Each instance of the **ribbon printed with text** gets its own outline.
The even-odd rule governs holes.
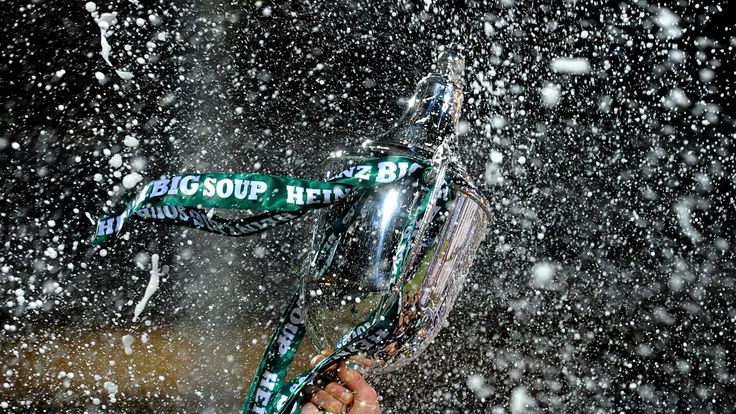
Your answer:
[[[159,179],[146,184],[121,213],[101,218],[97,222],[93,243],[99,245],[119,235],[127,222],[131,219],[181,225],[233,237],[252,235],[290,221],[313,209],[325,207],[342,201],[353,191],[366,190],[410,178],[421,181],[429,171],[427,164],[407,157],[393,156],[377,159],[368,159],[355,163],[326,181],[308,180],[254,173],[221,173],[189,174]],[[339,360],[376,349],[392,331],[398,314],[399,298],[395,293],[386,295],[379,306],[360,327],[340,341],[335,352],[310,370],[298,375],[285,385],[285,377],[305,333],[303,304],[304,296],[302,289],[297,289],[267,346],[246,398],[242,413],[298,413],[302,389]],[[206,210],[215,208],[259,211],[263,213],[240,219],[229,219],[217,216]],[[398,277],[409,249],[401,249],[390,277],[395,281]],[[429,195],[413,213],[414,224],[421,219],[430,199]],[[401,242],[410,246],[415,233],[409,231]]]

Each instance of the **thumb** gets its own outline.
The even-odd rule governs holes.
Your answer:
[[[360,372],[350,367],[342,360],[338,366],[338,376],[347,389],[353,392],[354,396],[353,408],[350,412],[355,414],[370,413],[380,413],[380,408],[378,408],[377,394],[374,388],[368,384]]]

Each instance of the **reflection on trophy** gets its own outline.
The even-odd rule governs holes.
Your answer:
[[[327,160],[328,179],[340,174],[361,174],[350,167],[368,158],[400,156],[416,159],[432,166],[430,173],[420,178],[407,178],[388,185],[351,193],[345,201],[323,210],[314,227],[310,264],[303,275],[307,333],[316,347],[336,349],[358,335],[386,314],[388,307],[396,307],[396,320],[391,332],[368,356],[377,362],[375,371],[385,372],[402,366],[421,353],[442,327],[461,287],[491,218],[488,202],[473,185],[459,162],[450,161],[449,153],[461,111],[464,60],[458,47],[453,46],[439,56],[437,70],[420,80],[404,115],[391,131],[377,141],[367,141],[354,153],[339,153]]]

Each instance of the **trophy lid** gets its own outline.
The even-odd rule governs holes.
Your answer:
[[[459,83],[462,83],[462,79],[465,66],[465,60],[461,52],[463,48],[460,44],[453,43],[439,55],[437,60],[438,72],[446,76],[448,80]]]
[[[454,135],[455,128],[460,118],[463,99],[463,84],[462,79],[466,61],[461,53],[462,47],[458,44],[453,44],[439,54],[435,65],[436,69],[428,74],[417,83],[414,94],[409,100],[407,108],[400,119],[387,134],[379,140],[379,144],[400,144],[429,154],[443,143],[449,143]]]

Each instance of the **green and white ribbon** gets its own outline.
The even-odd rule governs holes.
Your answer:
[[[412,183],[420,182],[429,169],[427,163],[407,157],[391,156],[383,158],[363,160],[334,175],[327,181],[307,180],[278,176],[248,173],[214,173],[181,175],[159,179],[146,184],[121,213],[98,219],[93,244],[101,244],[119,235],[127,221],[134,219],[187,226],[223,235],[236,237],[254,234],[290,221],[313,209],[325,207],[345,200],[352,191],[367,190],[409,178]],[[374,353],[393,329],[398,319],[400,302],[398,292],[390,288],[379,305],[364,322],[358,325],[337,344],[335,352],[310,370],[298,375],[284,386],[285,378],[305,333],[303,302],[304,294],[301,286],[290,302],[267,346],[246,398],[242,413],[298,413],[302,389],[330,366],[341,360],[360,353]],[[407,228],[403,230],[389,279],[392,286],[397,282],[420,223],[431,197],[436,197],[437,189],[444,184],[444,175],[413,212]],[[322,241],[329,252],[338,245],[340,235],[348,229],[353,218],[367,201],[365,194],[353,199],[351,209],[328,228]],[[266,212],[243,219],[229,219],[216,216],[204,210],[215,208],[260,211]]]
[[[190,174],[163,178],[148,183],[134,198],[121,214],[100,218],[97,223],[93,244],[101,244],[120,233],[125,223],[132,218],[182,225],[228,236],[248,236],[294,219],[309,210],[328,206],[342,200],[354,189],[366,189],[398,181],[410,176],[415,177],[423,173],[425,164],[409,158],[394,156],[380,159],[369,159],[341,171],[328,181],[306,180],[279,176],[249,173],[222,173]],[[268,213],[238,220],[231,220],[211,215],[204,210],[213,208],[264,211]]]

